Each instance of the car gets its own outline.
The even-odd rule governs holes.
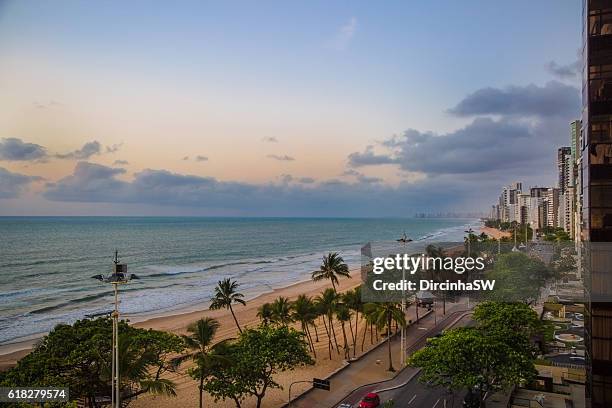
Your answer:
[[[358,407],[361,408],[376,408],[380,406],[380,398],[378,394],[376,393],[368,393],[360,402]]]
[[[348,403],[343,403],[337,406],[339,407],[336,408],[353,408],[353,405],[352,405]]]

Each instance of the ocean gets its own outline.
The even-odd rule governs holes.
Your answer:
[[[49,331],[58,323],[69,323],[89,315],[107,312],[112,309],[112,287],[90,278],[97,274],[109,274],[115,249],[119,251],[120,261],[128,264],[128,272],[137,274],[141,278],[121,287],[120,308],[123,317],[138,321],[146,316],[193,310],[203,307],[208,301],[218,280],[230,276],[240,283],[240,291],[250,298],[309,278],[312,271],[319,267],[323,255],[331,251],[339,251],[351,268],[360,266],[360,247],[370,241],[391,241],[400,237],[403,232],[415,240],[461,240],[467,225],[476,226],[479,220],[455,219],[427,219],[261,218],[143,217],[0,217],[0,345],[16,342]]]

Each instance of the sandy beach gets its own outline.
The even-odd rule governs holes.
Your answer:
[[[314,344],[317,355],[316,364],[280,374],[275,379],[284,389],[272,389],[267,392],[264,402],[266,407],[274,407],[279,406],[287,402],[287,390],[290,382],[317,377],[325,377],[344,364],[343,354],[332,350],[332,360],[328,359],[327,338],[322,324],[318,324],[318,332],[319,342]],[[219,321],[221,325],[216,337],[217,341],[238,336],[238,332],[230,313],[225,310],[205,310],[198,312],[194,312],[150,319],[134,325],[138,327],[164,330],[179,334],[184,334],[188,325],[192,322],[205,316],[213,317]],[[285,296],[292,300],[302,293],[313,297],[318,295],[326,288],[332,285],[327,281],[314,282],[308,281],[299,283],[261,295],[247,302],[246,307],[239,306],[235,308],[237,317],[242,327],[255,327],[260,323],[256,315],[258,307],[267,302],[271,302],[279,296]],[[130,406],[137,407],[197,407],[198,393],[196,382],[184,373],[189,366],[185,364],[177,374],[167,376],[177,384],[177,396],[172,398],[160,396],[146,395],[133,402]],[[359,270],[352,270],[352,279],[341,279],[338,291],[345,291],[360,285]],[[214,402],[210,396],[205,395],[205,405],[219,407],[235,407],[235,403],[231,400]],[[309,388],[309,384],[297,384],[292,387],[292,394],[296,395]],[[360,346],[363,333],[363,322],[359,321],[358,351],[360,355],[361,350]],[[342,347],[342,337],[340,325],[336,322],[335,328],[339,343]],[[250,407],[255,406],[255,399],[244,401],[243,407]],[[371,349],[369,333],[366,339],[364,351]]]
[[[505,237],[511,237],[513,233],[506,231],[502,231],[498,229],[489,227],[482,226],[484,227],[480,227],[480,232],[485,234],[492,238],[499,239]]]
[[[338,354],[336,350],[332,350],[332,360],[329,359],[325,330],[318,319],[318,332],[319,342],[314,343],[317,355],[316,364],[280,374],[275,380],[284,388],[268,390],[265,400],[265,406],[276,407],[286,402],[288,385],[293,381],[307,379],[314,377],[325,377],[345,364],[342,353]],[[204,310],[156,317],[134,323],[136,327],[168,331],[178,334],[187,334],[187,325],[205,316],[212,317],[218,320],[221,326],[217,333],[216,341],[236,337],[238,332],[229,310]],[[324,289],[332,285],[327,281],[304,281],[260,295],[248,301],[246,306],[235,306],[236,314],[242,328],[258,326],[257,309],[264,303],[271,302],[280,295],[292,300],[302,293],[312,297],[319,295]],[[184,364],[179,371],[167,376],[177,384],[177,398],[149,395],[142,396],[129,405],[135,407],[184,407],[197,406],[198,395],[197,384],[185,373],[190,364]],[[0,367],[4,369],[15,365],[17,360],[28,354],[36,340],[31,340],[9,346],[5,347],[6,354],[0,355]],[[337,289],[340,293],[360,285],[359,270],[351,270],[352,279],[341,279]],[[206,406],[235,407],[234,401],[229,400],[215,403],[210,396],[205,395]],[[361,355],[361,342],[363,338],[364,323],[360,318],[357,346],[357,355]],[[292,392],[296,395],[308,388],[310,384],[299,384],[292,387]],[[335,329],[338,342],[342,348],[342,335],[339,323],[335,321]],[[370,342],[370,335],[368,332],[364,346],[364,352],[374,346]],[[255,399],[244,401],[243,407],[255,406]],[[347,335],[352,343],[351,335],[347,329]]]

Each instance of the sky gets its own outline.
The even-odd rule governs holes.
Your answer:
[[[54,2],[0,0],[0,215],[206,215],[235,216],[411,216],[416,212],[487,211],[503,186],[519,179],[526,185],[555,185],[556,148],[569,143],[569,124],[580,112],[578,53],[580,45],[581,7],[578,0],[393,2],[299,2],[115,1],[95,2],[66,0]]]

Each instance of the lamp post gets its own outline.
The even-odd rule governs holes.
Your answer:
[[[119,311],[118,307],[119,303],[118,298],[118,285],[122,284],[126,284],[133,279],[140,279],[137,275],[133,274],[127,275],[127,264],[120,264],[118,258],[118,251],[115,249],[115,256],[113,262],[113,272],[110,276],[96,275],[91,277],[105,283],[109,283],[113,285],[114,299],[114,309],[111,314],[112,320],[112,345],[111,368],[112,372],[111,377],[111,407],[118,408],[121,406],[120,397],[120,381],[119,358],[118,335]]]
[[[467,239],[467,257],[470,258],[471,256],[471,236],[474,232],[470,225],[467,230],[463,231],[468,234]],[[468,290],[467,303],[468,310],[470,307],[470,295]],[[469,269],[467,272],[467,281],[469,282],[470,277],[469,276]]]
[[[405,363],[405,350],[406,348],[405,327],[400,327],[400,361],[403,366]],[[405,284],[406,278],[404,265],[402,265],[402,292],[401,309],[405,319],[406,309],[406,305]],[[401,242],[405,253],[406,249],[406,244],[412,241],[412,239],[408,238],[405,231],[401,238],[396,241]],[[418,309],[417,312],[418,315]]]

